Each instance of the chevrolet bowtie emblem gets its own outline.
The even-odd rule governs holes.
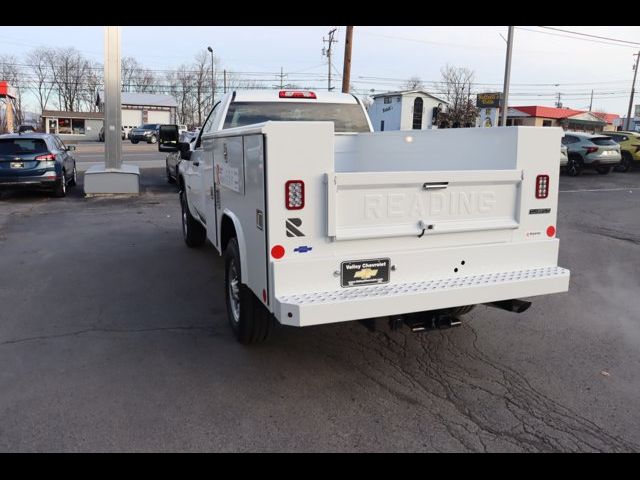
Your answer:
[[[377,274],[378,270],[379,269],[374,269],[366,268],[368,269],[363,269],[359,271],[354,274],[354,278],[361,279],[365,280],[373,277]]]

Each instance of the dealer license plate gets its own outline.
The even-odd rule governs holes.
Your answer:
[[[346,261],[341,263],[341,287],[351,287],[375,284],[389,283],[390,258],[382,258],[376,259],[352,261]]]

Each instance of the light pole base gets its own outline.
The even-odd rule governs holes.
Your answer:
[[[84,175],[84,191],[86,196],[97,195],[121,194],[130,195],[140,195],[140,171],[138,166],[132,165],[122,164],[119,169],[107,168],[103,165],[94,165],[87,170]]]

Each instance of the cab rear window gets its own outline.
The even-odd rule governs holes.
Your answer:
[[[229,107],[224,124],[224,129],[244,126],[271,121],[330,121],[334,123],[334,131],[338,133],[351,132],[369,132],[369,126],[362,108],[359,104],[344,104],[288,102],[234,102]]]
[[[0,139],[0,155],[12,155],[29,154],[48,153],[48,147],[43,139],[28,139],[19,138],[15,139]]]

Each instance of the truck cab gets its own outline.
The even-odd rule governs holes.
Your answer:
[[[405,324],[417,332],[437,323],[458,324],[457,316],[480,303],[522,313],[530,303],[519,298],[568,290],[569,272],[557,266],[558,244],[556,229],[558,190],[557,152],[563,130],[556,128],[508,127],[501,128],[374,132],[361,101],[349,94],[291,91],[260,91],[229,92],[216,104],[204,123],[193,150],[178,141],[177,126],[161,127],[159,150],[182,152],[179,175],[183,235],[187,245],[194,248],[208,241],[225,257],[225,294],[230,325],[239,342],[252,343],[265,340],[274,321],[297,327],[388,316],[392,325]]]

